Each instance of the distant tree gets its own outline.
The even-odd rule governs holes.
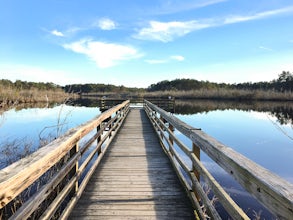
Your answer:
[[[219,85],[215,83],[213,83],[206,81],[200,81],[193,79],[177,79],[170,81],[166,80],[159,82],[155,84],[150,85],[147,89],[147,91],[159,91],[182,90],[180,91],[196,90],[204,88],[206,89],[210,89],[219,87]]]
[[[279,77],[277,81],[280,82],[285,82],[289,81],[293,79],[293,75],[288,71],[283,71],[280,75],[279,73]]]
[[[293,90],[293,77],[292,73],[291,73],[288,71],[283,71],[280,75],[279,73],[279,77],[276,82],[278,90],[282,92],[288,91],[292,92]]]

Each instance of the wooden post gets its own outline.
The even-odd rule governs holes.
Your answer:
[[[112,135],[111,129],[112,127],[112,123],[113,123],[112,121],[109,125],[109,139]],[[111,118],[110,116],[109,120],[113,119]]]
[[[196,144],[192,143],[192,151],[198,159],[199,161],[200,159],[200,149],[197,145],[196,147]],[[200,174],[198,170],[196,170],[194,164],[192,169],[198,181],[199,183],[200,181]],[[196,198],[197,196],[198,202],[200,199],[199,194],[196,192],[195,187],[193,187],[193,191],[194,191]]]
[[[172,133],[173,133],[175,129],[174,128],[174,127],[170,122],[168,127],[171,132]],[[172,146],[174,145],[174,141],[171,135],[169,133],[169,140]]]
[[[101,102],[101,111],[103,112],[104,111],[106,107],[105,106],[105,99],[106,98],[102,97]]]
[[[115,131],[116,125],[118,123],[119,119],[119,113],[121,112],[117,111],[115,113],[115,118],[116,118],[113,122],[113,127],[114,127],[113,131]]]
[[[155,111],[151,110],[151,114],[154,125],[154,127],[157,133],[159,131],[158,124],[159,122]]]
[[[69,152],[69,157],[72,158],[79,150],[79,146],[78,141],[72,148]],[[73,167],[69,173],[68,177],[69,179],[73,177],[78,171],[79,165],[77,160],[76,163],[74,167]],[[78,179],[75,184],[75,186],[70,193],[70,196],[74,196],[75,194],[78,190]]]
[[[101,131],[102,127],[102,124],[99,124],[97,127],[97,133]],[[102,133],[100,133],[100,134],[97,138],[97,146],[101,140],[101,137]],[[97,151],[98,155],[101,153],[101,146],[100,149]]]
[[[161,114],[160,116],[160,121],[162,122],[160,123],[159,124],[162,130],[165,128],[164,127],[161,123],[163,123],[167,122],[166,121],[162,116]],[[161,133],[160,134],[162,135],[160,135],[162,140],[163,140],[164,135],[163,137],[163,131],[161,131]]]

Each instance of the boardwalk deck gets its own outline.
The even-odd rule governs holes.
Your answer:
[[[81,197],[70,216],[69,219],[194,219],[194,214],[190,202],[173,169],[167,157],[164,153],[160,145],[152,126],[143,109],[137,109],[133,108],[130,112],[123,125],[113,142],[100,165],[93,175]]]

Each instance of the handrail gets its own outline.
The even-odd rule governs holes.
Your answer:
[[[290,219],[293,215],[293,185],[280,177],[257,164],[211,137],[199,129],[194,128],[180,120],[171,114],[158,107],[145,99],[144,104],[145,109],[157,132],[164,150],[166,151],[181,180],[185,186],[194,205],[197,209],[202,207],[199,202],[199,198],[203,203],[207,213],[215,219],[219,218],[212,206],[212,202],[207,199],[199,183],[199,176],[203,177],[215,195],[229,214],[237,219],[249,219],[245,213],[238,206],[213,177],[202,164],[199,159],[200,150],[204,151],[206,154],[218,164],[237,181],[250,193],[270,211],[280,219]],[[192,141],[192,150],[184,145],[174,134],[174,129],[176,129]],[[188,167],[174,146],[174,142],[191,161],[192,167]],[[199,209],[199,217],[205,220],[205,214]],[[181,174],[183,169],[187,175]]]
[[[42,219],[50,219],[61,206],[61,217],[66,219],[84,188],[90,177],[102,158],[111,141],[120,127],[129,110],[129,100],[124,102],[108,110],[86,123],[68,131],[66,134],[45,146],[27,157],[16,162],[0,171],[0,218],[26,219],[32,215]],[[22,193],[25,198],[30,190],[35,193],[24,201],[20,201],[19,196]],[[39,185],[51,171],[52,174],[40,188]],[[11,211],[12,208],[16,210]]]

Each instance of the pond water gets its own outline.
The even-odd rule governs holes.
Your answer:
[[[293,184],[293,104],[289,103],[236,103],[229,103],[205,101],[180,101],[175,107],[175,115],[183,121],[196,128],[200,128],[206,133],[215,138],[227,146],[242,154],[248,158],[285,179]],[[201,161],[218,182],[223,186],[228,193],[250,217],[256,219],[256,215],[260,215],[262,219],[274,219],[270,212],[260,204],[236,182],[233,178],[201,151]],[[182,136],[181,138],[186,145],[191,145],[190,140]],[[221,215],[224,220],[230,218],[221,210]]]
[[[68,130],[77,126],[91,119],[101,113],[99,107],[74,106],[61,104],[63,105],[54,105],[45,108],[37,107],[25,107],[18,109],[14,108],[4,112],[0,116],[0,169],[6,166],[10,163],[21,158],[25,155],[36,150],[36,149],[63,134]]]
[[[273,102],[245,104],[229,103],[213,102],[214,108],[211,108],[211,102],[203,101],[199,102],[181,101],[180,105],[187,109],[195,110],[190,113],[174,113],[179,119],[196,128],[200,128],[206,133],[257,163],[280,176],[293,184],[293,103],[273,103]],[[205,110],[196,108],[202,107],[206,106]]]
[[[254,103],[220,102],[214,101],[187,101],[177,100],[171,110],[175,116],[196,128],[200,128],[205,132],[231,148],[292,183],[293,183],[293,103],[274,103],[270,102]],[[97,102],[90,100],[82,100],[82,102],[73,103],[76,105],[53,105],[45,108],[39,107],[32,107],[14,108],[4,112],[0,113],[0,169],[4,168],[8,164],[22,157],[25,151],[28,153],[33,151],[45,143],[59,136],[69,129],[77,126],[87,121],[100,114],[101,110]],[[254,213],[261,213],[261,219],[273,219],[272,215],[259,204],[247,193],[225,172],[216,164],[209,159],[204,153],[201,153],[201,160],[218,181],[222,184],[227,191],[252,219],[256,214]],[[191,145],[190,141],[181,135],[182,140],[187,145]],[[223,219],[226,219],[225,214],[223,214]]]

